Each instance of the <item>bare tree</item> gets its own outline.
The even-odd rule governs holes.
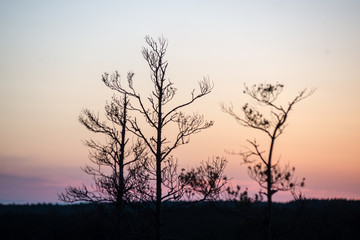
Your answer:
[[[93,165],[86,165],[82,170],[93,178],[95,184],[89,187],[84,184],[79,187],[69,186],[65,189],[65,193],[59,193],[59,200],[70,203],[79,202],[101,203],[105,202],[114,204],[118,213],[119,229],[120,239],[123,233],[122,228],[123,217],[122,216],[124,205],[139,197],[139,193],[135,190],[146,186],[145,178],[138,178],[143,175],[145,170],[140,163],[146,162],[146,147],[140,140],[128,147],[129,139],[126,135],[127,131],[127,123],[129,120],[128,112],[129,100],[125,93],[122,98],[113,97],[111,102],[105,105],[106,116],[107,120],[111,122],[110,127],[105,121],[101,121],[99,116],[85,108],[79,117],[80,123],[86,127],[89,131],[103,135],[107,139],[105,144],[90,139],[84,142],[86,146],[91,148],[89,158]]]
[[[248,164],[248,170],[249,176],[257,182],[264,191],[259,192],[267,197],[266,230],[267,239],[271,239],[272,209],[272,198],[275,193],[279,191],[291,191],[294,195],[296,186],[304,187],[304,178],[299,184],[294,176],[295,168],[288,165],[281,167],[278,161],[274,162],[273,157],[273,151],[276,139],[283,133],[286,126],[285,123],[288,118],[289,113],[297,103],[311,95],[314,91],[305,89],[299,92],[297,96],[284,107],[275,103],[280,93],[282,92],[284,85],[280,84],[259,84],[251,87],[245,86],[244,93],[248,95],[259,105],[269,110],[270,116],[266,117],[254,107],[247,103],[242,107],[243,117],[235,113],[232,106],[222,106],[222,110],[235,118],[237,122],[246,127],[258,130],[268,136],[270,140],[269,148],[267,153],[261,149],[259,144],[254,140],[248,140],[251,147],[248,151],[240,153],[242,155],[244,163]]]
[[[177,105],[171,104],[177,90],[174,85],[166,76],[168,62],[164,59],[168,44],[167,40],[160,36],[157,41],[146,35],[145,40],[148,46],[142,49],[142,54],[150,69],[151,78],[154,88],[149,97],[145,98],[134,88],[133,83],[134,73],[129,72],[127,76],[128,87],[123,87],[120,82],[120,75],[116,72],[110,76],[106,72],[103,76],[103,80],[106,85],[115,91],[129,95],[135,100],[135,104],[132,103],[129,109],[137,113],[146,121],[145,125],[139,126],[142,124],[135,118],[130,120],[130,131],[144,141],[148,148],[151,156],[149,162],[145,165],[151,174],[152,178],[155,182],[155,190],[147,189],[148,199],[155,201],[155,239],[161,239],[161,217],[162,201],[177,200],[181,198],[186,183],[180,181],[179,175],[176,174],[178,165],[171,153],[181,145],[189,143],[190,136],[210,127],[214,124],[211,120],[210,122],[204,120],[203,116],[198,114],[186,115],[181,111],[184,107],[188,106],[204,96],[210,93],[213,87],[209,80],[206,78],[199,82],[200,92],[192,91],[189,99],[181,104]],[[172,139],[165,136],[165,128],[169,125],[177,126],[177,132]],[[150,128],[153,132],[149,133]]]

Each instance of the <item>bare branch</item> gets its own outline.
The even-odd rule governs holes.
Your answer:
[[[190,100],[187,102],[180,105],[179,105],[168,112],[164,117],[164,121],[175,112],[178,110],[191,104],[196,100],[208,94],[212,91],[213,88],[213,84],[210,83],[209,79],[204,77],[203,81],[199,81],[200,93],[196,95],[195,94],[195,90],[193,90],[191,96],[192,94],[191,100]]]
[[[221,106],[223,112],[227,113],[231,116],[240,124],[246,127],[248,127],[259,130],[264,132],[269,136],[271,137],[271,133],[268,129],[270,124],[268,120],[264,119],[262,119],[262,115],[259,112],[249,108],[247,103],[244,105],[243,109],[244,115],[245,113],[245,118],[240,117],[239,115],[234,112],[233,107],[232,105],[226,107],[223,103]]]

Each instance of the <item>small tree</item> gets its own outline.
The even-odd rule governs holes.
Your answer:
[[[119,237],[122,238],[123,232],[123,213],[124,205],[135,199],[139,199],[139,194],[136,190],[146,186],[145,178],[139,178],[139,176],[144,175],[144,169],[140,163],[146,161],[146,153],[144,145],[140,140],[128,148],[129,139],[126,135],[127,131],[127,123],[130,119],[128,115],[129,100],[126,94],[123,94],[123,98],[119,98],[113,97],[111,102],[106,104],[105,108],[107,120],[111,122],[110,127],[105,121],[101,121],[97,115],[85,108],[79,117],[79,122],[92,132],[103,134],[106,138],[106,143],[104,144],[92,140],[86,140],[85,145],[91,149],[89,158],[93,165],[86,165],[82,170],[87,174],[93,177],[94,183],[89,189],[84,183],[81,187],[68,186],[64,193],[59,194],[59,200],[70,203],[79,202],[101,203],[105,202],[114,204],[117,211],[119,226]]]
[[[281,84],[271,85],[273,84],[261,84],[250,87],[245,86],[244,93],[250,96],[259,105],[269,109],[270,117],[266,117],[254,107],[250,106],[247,102],[243,107],[243,117],[234,112],[232,106],[227,107],[223,105],[222,110],[235,118],[237,122],[244,126],[261,131],[270,139],[269,149],[267,155],[260,148],[259,144],[254,140],[247,140],[252,147],[247,152],[241,153],[244,163],[248,164],[248,170],[249,176],[259,184],[263,191],[259,192],[267,197],[266,229],[267,239],[271,239],[272,209],[272,198],[275,193],[279,191],[290,191],[295,194],[295,186],[304,186],[304,178],[299,184],[294,176],[295,168],[288,165],[281,167],[278,161],[274,163],[273,156],[273,151],[276,139],[282,134],[286,126],[285,123],[291,110],[292,110],[294,105],[312,94],[314,90],[308,91],[304,88],[292,101],[288,103],[286,107],[275,103],[284,86]]]
[[[201,162],[201,166],[194,168],[187,172],[183,169],[179,177],[181,182],[185,184],[183,193],[185,194],[186,199],[194,200],[194,198],[197,198],[197,201],[210,200],[219,200],[220,196],[228,182],[228,180],[224,173],[227,162],[224,157],[214,157],[205,162]]]
[[[186,182],[182,181],[187,178],[180,178],[177,169],[178,164],[172,155],[173,150],[177,148],[181,145],[189,143],[190,136],[210,127],[214,124],[211,120],[210,122],[204,120],[203,116],[198,114],[186,115],[180,110],[206,95],[210,93],[213,87],[209,80],[205,78],[199,82],[200,92],[196,93],[194,89],[191,93],[190,99],[178,105],[171,105],[177,89],[173,87],[174,83],[167,79],[166,74],[168,63],[165,59],[165,55],[168,44],[167,40],[161,37],[157,41],[147,35],[145,38],[148,48],[142,48],[142,54],[150,69],[151,78],[154,88],[149,97],[145,98],[134,88],[133,83],[134,73],[129,72],[127,76],[128,88],[124,88],[120,82],[120,75],[116,72],[110,76],[106,72],[103,76],[103,81],[107,86],[116,91],[128,95],[134,99],[137,104],[130,107],[131,110],[137,112],[147,123],[143,125],[135,118],[130,120],[130,131],[144,141],[148,148],[150,153],[149,162],[145,165],[155,183],[155,190],[147,189],[148,198],[155,201],[155,239],[161,239],[161,216],[162,202],[170,200],[179,200],[183,195]],[[177,132],[172,140],[165,136],[165,127],[172,125],[177,126]],[[153,130],[153,133],[148,133],[149,128]]]

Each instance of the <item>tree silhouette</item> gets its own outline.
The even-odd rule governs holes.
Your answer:
[[[150,69],[152,83],[154,87],[149,97],[142,97],[133,84],[134,73],[130,72],[127,75],[128,88],[122,87],[120,80],[120,75],[116,72],[110,76],[107,72],[103,76],[103,81],[107,86],[116,91],[132,97],[135,102],[130,105],[129,109],[137,113],[144,121],[142,122],[135,118],[129,120],[129,130],[138,137],[143,140],[149,150],[150,155],[149,159],[144,166],[150,174],[150,180],[155,180],[154,189],[150,188],[144,190],[143,194],[146,194],[149,200],[155,201],[155,239],[161,239],[161,216],[162,202],[172,200],[179,200],[183,196],[191,178],[183,177],[187,174],[183,172],[179,174],[177,170],[178,166],[177,160],[172,156],[172,152],[181,145],[189,143],[190,136],[210,127],[214,124],[212,121],[205,121],[202,115],[196,114],[190,115],[186,115],[181,111],[184,107],[188,106],[211,92],[213,87],[208,78],[205,78],[199,82],[200,92],[192,91],[189,99],[181,104],[171,104],[177,90],[174,85],[166,76],[166,72],[168,67],[168,63],[165,58],[168,42],[165,38],[159,37],[157,41],[146,35],[145,40],[148,47],[142,48],[142,54]],[[165,128],[172,125],[177,127],[177,133],[171,138],[165,136]]]
[[[201,163],[201,165],[196,168],[194,168],[187,172],[183,168],[179,177],[181,182],[186,183],[184,187],[184,192],[186,199],[194,201],[194,196],[197,197],[197,201],[208,200],[216,200],[220,199],[220,195],[223,191],[228,182],[228,178],[224,175],[224,171],[228,161],[223,157],[213,157],[212,159]]]
[[[314,90],[307,91],[307,89],[300,91],[298,95],[284,107],[275,103],[280,93],[282,92],[284,85],[280,84],[259,84],[251,87],[245,86],[244,93],[251,97],[257,104],[269,110],[270,116],[266,117],[259,111],[255,107],[251,106],[247,103],[242,107],[243,117],[234,112],[233,106],[222,106],[222,110],[235,118],[237,122],[246,127],[258,130],[264,133],[270,140],[269,150],[266,157],[266,152],[262,150],[256,140],[248,140],[251,147],[248,151],[240,153],[244,163],[248,164],[248,175],[259,184],[262,190],[260,194],[267,196],[267,209],[265,222],[267,239],[272,239],[271,233],[272,217],[272,196],[279,191],[290,191],[295,195],[295,186],[303,187],[305,178],[299,184],[294,176],[295,168],[288,165],[281,167],[278,161],[274,163],[273,156],[273,151],[276,140],[283,132],[286,126],[285,123],[288,118],[289,113],[293,108],[294,105],[312,94]]]
[[[119,227],[119,236],[121,239],[123,232],[123,213],[124,205],[131,201],[139,198],[140,193],[136,190],[147,186],[146,178],[139,177],[147,174],[141,164],[146,161],[146,147],[140,140],[128,147],[129,139],[126,134],[127,132],[127,124],[130,118],[128,115],[129,99],[125,93],[122,98],[113,97],[110,103],[105,104],[106,119],[111,122],[110,126],[105,121],[101,121],[99,116],[87,109],[84,109],[79,117],[80,123],[93,133],[98,133],[105,136],[106,140],[105,144],[90,139],[85,141],[85,145],[91,149],[89,158],[93,165],[86,165],[82,170],[93,178],[95,184],[88,188],[84,183],[79,187],[69,186],[65,189],[65,193],[58,194],[60,200],[69,203],[80,202],[101,203],[105,202],[114,204],[118,215]]]

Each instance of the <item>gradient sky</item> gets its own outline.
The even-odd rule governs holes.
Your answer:
[[[246,139],[264,139],[258,133],[240,126],[232,118],[221,111],[220,103],[232,103],[238,111],[248,99],[242,94],[243,84],[282,82],[285,86],[281,99],[292,99],[302,88],[316,88],[315,94],[296,105],[289,118],[287,130],[279,139],[275,149],[277,158],[296,167],[296,175],[307,179],[303,191],[306,197],[327,198],[331,197],[360,199],[360,0],[293,1],[287,0],[251,1],[92,1],[38,1],[0,1],[0,203],[57,202],[57,193],[62,192],[67,184],[76,185],[90,180],[80,169],[88,160],[88,149],[80,142],[92,136],[77,120],[80,110],[86,107],[102,114],[105,102],[114,94],[101,81],[101,73],[118,70],[124,77],[129,70],[135,72],[135,86],[146,95],[151,91],[148,68],[141,54],[145,35],[156,37],[162,35],[169,40],[167,55],[169,63],[168,75],[178,89],[177,100],[186,99],[204,76],[209,76],[215,85],[214,91],[187,109],[187,113],[199,111],[208,119],[215,121],[215,126],[193,137],[189,145],[182,147],[175,153],[182,167],[189,168],[214,155],[225,156],[229,161],[227,174],[236,183],[255,191],[260,188],[247,176],[245,165],[240,165],[240,157],[227,154],[224,150],[237,151],[246,145]],[[290,200],[289,195],[277,194],[276,200]]]

